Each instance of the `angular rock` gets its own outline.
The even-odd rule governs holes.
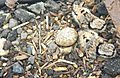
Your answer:
[[[78,36],[77,31],[76,33],[75,29],[69,27],[65,27],[67,28],[64,28],[58,32],[58,33],[55,39],[56,43],[60,46],[69,46],[73,45],[76,41]]]
[[[4,29],[1,34],[0,34],[2,38],[7,38],[8,35],[11,30],[7,29]]]
[[[9,41],[15,41],[16,40],[18,35],[16,30],[11,31],[8,35],[7,38]]]
[[[34,14],[27,11],[23,9],[18,9],[16,10],[15,10],[14,14],[16,15],[14,16],[22,22],[25,22],[30,20],[34,18],[36,16]]]
[[[6,16],[0,16],[0,26],[1,28],[5,20]]]
[[[38,2],[40,3],[37,3],[27,7],[28,9],[36,13],[37,14],[38,14],[42,13],[42,15],[45,10],[45,4],[42,2]]]
[[[11,42],[7,40],[8,41],[5,41],[3,48],[5,50],[7,50],[11,48],[12,47],[12,43]]]
[[[20,62],[15,62],[17,63],[14,63],[12,67],[13,67],[13,71],[12,69],[13,73],[17,73],[20,74],[24,73],[24,69],[23,68],[19,63]]]

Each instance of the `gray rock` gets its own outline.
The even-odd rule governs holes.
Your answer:
[[[5,20],[6,16],[0,16],[0,26],[1,28]]]
[[[32,56],[28,58],[28,62],[31,62],[29,63],[34,64],[35,58],[36,57]]]
[[[3,48],[5,50],[7,50],[11,48],[12,47],[12,43],[11,42],[7,40],[8,41],[5,41]]]
[[[12,18],[12,19],[9,20],[9,28],[12,28],[16,26],[17,24],[18,26],[18,21],[17,20]]]
[[[39,2],[39,3],[34,4],[28,7],[28,9],[38,14],[42,13],[42,15],[45,10],[45,4],[43,2]]]
[[[24,73],[24,70],[22,66],[17,62],[13,64],[13,70],[11,70],[15,73],[21,74]]]
[[[2,38],[7,38],[8,33],[12,30],[6,29],[4,30],[3,30],[1,34],[0,34]]]
[[[34,14],[23,9],[17,9],[18,10],[15,10],[14,14],[16,15],[14,16],[22,22],[25,22],[30,20],[36,16]]]
[[[26,39],[28,34],[26,32],[22,32],[21,35],[21,39]]]
[[[56,50],[57,46],[54,41],[53,41],[49,43],[48,46],[48,52],[52,53]]]
[[[23,31],[22,28],[18,28],[17,31],[18,34],[20,35],[22,32]]]
[[[18,35],[16,30],[11,31],[8,35],[7,38],[9,41],[15,41],[17,39],[17,35]]]
[[[27,45],[27,52],[30,54],[32,54],[32,47],[29,45]]]
[[[107,60],[104,65],[103,67],[103,71],[108,74],[112,76],[116,76],[116,75],[120,74],[120,57],[115,57],[117,58],[112,58]]]
[[[59,10],[60,9],[60,5],[53,0],[48,0],[46,4],[46,7],[51,7],[48,9],[53,10]]]

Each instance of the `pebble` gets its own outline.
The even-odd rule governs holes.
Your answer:
[[[21,39],[26,39],[28,34],[26,32],[22,32],[21,35]]]
[[[5,44],[6,39],[2,38],[0,40],[1,45],[0,43],[0,56],[4,56],[8,54],[10,52],[7,50],[3,50],[4,42]]]
[[[14,16],[22,22],[25,22],[30,20],[36,16],[34,14],[23,9],[17,9],[18,10],[15,10],[14,14],[16,15]]]
[[[27,53],[32,54],[32,49],[31,45],[27,45]]]
[[[11,42],[7,40],[8,41],[5,41],[3,48],[5,50],[7,50],[11,48],[12,47],[12,43]]]
[[[0,34],[2,38],[7,38],[8,34],[11,30],[7,29],[4,29],[1,34]]]
[[[70,46],[74,44],[75,44],[76,41],[78,36],[77,31],[76,33],[75,29],[69,27],[65,27],[67,28],[64,28],[58,32],[57,37],[56,35],[55,42],[60,46]]]
[[[97,18],[98,19],[94,19],[93,22],[90,23],[90,27],[94,29],[102,29],[103,25],[104,27],[105,21],[104,20]]]
[[[45,4],[43,2],[39,2],[35,4],[31,4],[33,5],[27,7],[28,9],[38,14],[39,14],[45,11]]]
[[[29,62],[32,64],[34,64],[35,58],[34,56],[30,56],[28,59],[28,63]]]
[[[54,41],[51,41],[48,45],[47,43],[48,47],[48,51],[51,53],[55,52],[55,51],[57,47],[57,46]]]
[[[116,52],[115,47],[113,44],[108,43],[104,43],[100,45],[99,45],[98,49],[98,53],[101,54],[99,55],[105,58],[107,58],[111,57],[111,58],[115,56]]]
[[[23,29],[22,28],[18,28],[17,31],[18,34],[20,35],[22,33]]]
[[[105,62],[102,70],[103,72],[115,77],[116,75],[120,74],[120,57],[115,57],[117,58],[111,58],[106,60]]]
[[[16,40],[18,35],[16,30],[13,30],[12,32],[11,30],[7,37],[8,40],[11,41],[15,41]]]
[[[18,21],[15,19],[11,18],[9,21],[9,28],[12,28],[16,26],[17,24],[18,26]]]
[[[58,10],[60,9],[60,5],[53,0],[48,0],[47,3],[47,4],[50,8],[49,9],[53,11]]]
[[[13,70],[11,70],[15,73],[21,74],[24,73],[24,69],[23,68],[19,63],[20,62],[15,62],[17,63],[14,63],[12,67],[13,67]]]
[[[108,12],[105,6],[104,2],[101,2],[96,5],[96,9],[99,15],[99,16],[108,15]]]
[[[2,27],[6,17],[4,14],[4,16],[0,16],[0,27]]]

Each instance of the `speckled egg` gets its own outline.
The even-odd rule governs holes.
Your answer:
[[[70,46],[74,44],[76,42],[78,34],[77,33],[75,29],[73,28],[67,27],[65,28],[64,28],[58,32],[58,34],[56,36],[55,41],[57,45],[62,46]]]

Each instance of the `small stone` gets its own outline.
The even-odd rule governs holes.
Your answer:
[[[47,6],[51,8],[48,8],[53,11],[59,10],[60,9],[60,5],[53,0],[48,0],[47,2],[47,4],[46,8]]]
[[[108,15],[108,12],[103,1],[101,2],[96,5],[96,9],[100,17],[102,14],[102,16],[104,15]]]
[[[9,21],[9,28],[12,28],[16,26],[17,24],[18,26],[18,21],[15,19],[11,18]]]
[[[15,73],[21,74],[24,73],[24,69],[23,68],[19,63],[20,62],[15,62],[17,63],[14,63],[12,67],[13,67],[13,70],[11,70]]]
[[[26,39],[28,34],[26,32],[22,32],[21,35],[21,39]]]
[[[55,51],[57,47],[57,46],[54,41],[51,41],[48,45],[47,43],[48,47],[48,51],[51,53],[55,52]]]
[[[98,52],[100,55],[101,56],[105,58],[114,57],[116,53],[115,46],[113,44],[107,43],[106,42],[98,46]]]
[[[90,27],[94,29],[102,29],[103,25],[104,27],[105,21],[98,18],[96,19],[94,19],[93,22],[90,23]]]
[[[39,2],[39,3],[34,4],[28,7],[28,9],[38,14],[43,13],[45,10],[45,4],[43,2]]]
[[[15,10],[14,14],[15,12],[15,17],[21,21],[21,22],[25,22],[30,20],[36,16],[34,14],[27,11],[23,9],[18,9],[16,10]]]
[[[0,16],[0,26],[1,28],[5,20],[6,16],[4,15],[5,16]]]
[[[77,31],[76,33],[75,29],[69,27],[65,27],[67,28],[64,28],[58,32],[58,33],[55,39],[56,43],[60,46],[69,46],[73,45],[76,41],[78,36]]]
[[[29,45],[27,45],[27,53],[32,54],[32,47]]]
[[[2,38],[0,40],[1,45],[0,46],[0,56],[4,56],[8,54],[10,52],[7,50],[3,50],[4,42],[5,44],[6,39]]]
[[[1,34],[0,34],[2,38],[7,38],[8,35],[10,31],[9,29],[4,29]]]
[[[7,40],[8,41],[5,41],[3,48],[5,50],[7,50],[11,48],[12,44],[11,42]]]
[[[11,31],[8,35],[7,38],[9,41],[15,41],[16,40],[18,35],[16,30]]]
[[[34,56],[30,56],[28,59],[28,63],[29,62],[32,64],[34,64],[35,58]]]

